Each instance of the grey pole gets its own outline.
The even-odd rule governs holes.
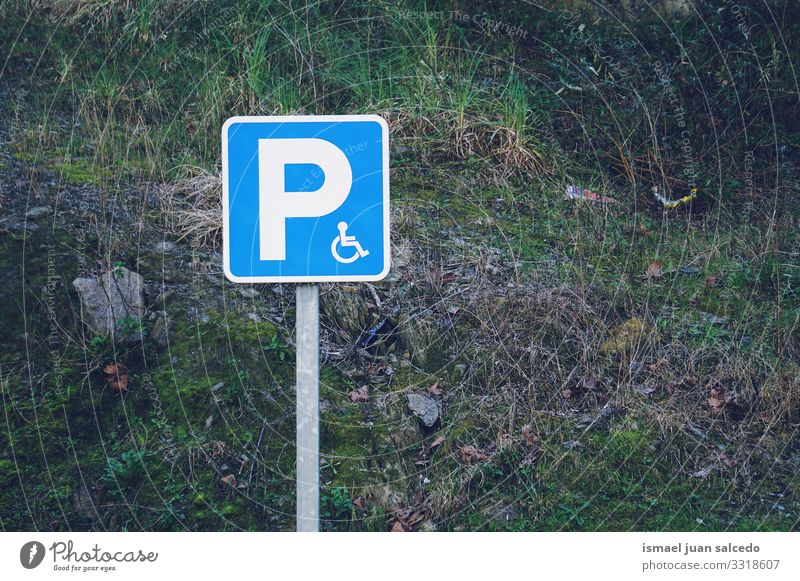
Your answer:
[[[297,485],[297,532],[319,532],[319,299],[318,284],[298,284],[296,290],[296,405],[297,455],[296,459]]]

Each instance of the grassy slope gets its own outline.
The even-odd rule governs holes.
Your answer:
[[[517,263],[516,280],[527,285],[576,288],[591,306],[564,328],[531,311],[526,335],[500,316],[492,331],[557,352],[559,369],[549,360],[533,360],[538,392],[526,400],[507,393],[527,380],[513,364],[501,375],[487,361],[506,361],[502,353],[479,349],[486,305],[475,299],[461,305],[479,321],[463,320],[445,340],[469,347],[397,382],[413,385],[438,380],[453,394],[441,433],[447,438],[424,473],[435,483],[428,494],[440,528],[599,529],[787,529],[797,522],[796,450],[798,325],[797,188],[772,178],[797,140],[788,50],[763,14],[747,13],[766,30],[750,42],[759,60],[744,53],[732,13],[709,8],[704,27],[698,19],[622,30],[611,21],[541,12],[523,6],[486,4],[486,11],[523,26],[527,37],[482,30],[473,21],[446,17],[457,3],[426,10],[411,2],[402,11],[379,3],[338,7],[315,5],[290,13],[277,4],[240,2],[228,10],[141,2],[133,9],[92,12],[87,2],[66,14],[38,12],[27,23],[23,9],[5,5],[11,16],[1,33],[12,53],[3,80],[14,83],[11,107],[17,160],[34,164],[70,183],[99,185],[110,207],[127,180],[176,180],[183,164],[213,169],[218,165],[218,130],[225,117],[235,114],[380,112],[390,120],[398,151],[392,162],[396,206],[419,210],[406,236],[420,236],[426,255],[473,260],[431,233],[454,231],[477,248],[493,247],[503,264]],[[0,512],[4,529],[100,526],[89,516],[76,514],[74,496],[82,478],[100,490],[107,528],[207,529],[291,527],[292,419],[280,413],[294,369],[278,330],[222,308],[201,321],[186,315],[186,302],[168,309],[178,322],[170,358],[149,348],[114,353],[109,346],[80,337],[59,350],[62,388],[54,384],[50,352],[42,339],[27,353],[20,334],[48,335],[41,305],[24,307],[32,331],[23,326],[20,286],[7,286],[2,386],[6,413],[3,448],[18,461],[0,460]],[[324,511],[332,528],[384,529],[387,521],[381,511],[360,511],[353,503],[371,467],[363,459],[386,439],[345,396],[351,380],[329,368],[324,379],[334,407],[326,412]],[[48,238],[41,231],[25,243],[5,236],[0,268],[10,277],[23,251],[29,267],[28,293],[45,283],[47,259],[30,249],[51,242],[69,266],[74,242],[67,233]],[[542,439],[536,462],[527,462],[525,445],[495,452],[491,462],[465,467],[459,460],[460,446],[490,449],[507,429],[516,434],[524,423],[533,423]],[[600,354],[599,346],[615,324],[631,316],[651,320],[661,343],[638,346],[636,353]],[[103,390],[98,365],[110,359],[126,361],[139,388],[122,399]],[[608,191],[622,203],[597,209],[560,200],[566,182]],[[706,399],[716,384],[753,391],[733,413],[712,415]],[[112,236],[88,240],[93,260],[135,262],[138,254]],[[570,378],[561,368],[601,376],[599,395],[559,399]],[[608,429],[585,431],[580,418],[609,402],[629,410]],[[685,194],[695,182],[701,197],[692,208],[664,212],[648,191],[656,184],[672,198]],[[683,109],[676,109],[654,69],[663,62]],[[692,146],[690,158],[683,158],[679,111],[686,111]],[[233,491],[218,479],[232,472],[248,474],[248,487]],[[663,276],[649,281],[642,275],[654,259],[663,264]],[[255,477],[237,458],[261,453]],[[254,452],[263,425],[269,426],[267,451]],[[465,379],[454,377],[459,362],[474,365]],[[726,325],[710,324],[702,312],[729,318]],[[687,422],[701,426],[702,438],[685,432]],[[764,91],[763,70],[774,80],[771,94]],[[655,386],[655,396],[643,398],[636,389]],[[488,393],[492,406],[470,409]],[[141,209],[142,217],[160,224],[158,214]],[[526,357],[504,345],[512,362]],[[774,254],[776,224],[783,253]],[[220,296],[236,298],[234,290],[223,286]]]

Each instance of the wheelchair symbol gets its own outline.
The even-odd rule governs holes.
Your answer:
[[[351,263],[359,258],[369,256],[369,251],[362,248],[355,236],[348,236],[346,233],[348,226],[347,222],[340,222],[337,227],[340,235],[333,239],[331,246],[331,251],[332,255],[338,262],[346,264]],[[340,255],[337,248],[338,246],[345,247],[353,247],[355,250],[354,255],[344,258]]]

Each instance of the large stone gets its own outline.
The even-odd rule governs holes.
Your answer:
[[[174,334],[173,330],[172,321],[166,312],[159,312],[150,332],[150,338],[160,349],[165,350],[169,347],[169,344]]]
[[[141,276],[124,268],[119,267],[93,278],[76,278],[72,284],[80,298],[82,319],[95,334],[109,338],[114,336],[121,337],[132,330],[132,323],[140,321],[144,310],[143,290],[144,282]]]
[[[437,335],[434,323],[430,320],[419,315],[411,316],[404,314],[400,314],[397,319],[396,332],[403,349],[408,352],[412,360],[420,367],[424,367],[429,363],[431,348],[436,340]]]
[[[437,402],[431,398],[421,394],[412,393],[406,395],[409,411],[427,428],[433,428],[439,417],[439,407]]]
[[[73,493],[72,498],[73,511],[78,515],[86,520],[93,521],[98,518],[98,514],[95,502],[85,484],[82,483]]]
[[[52,213],[52,209],[48,206],[40,206],[31,208],[26,214],[27,219],[34,219],[34,220]]]
[[[357,287],[349,285],[335,285],[328,291],[322,294],[320,298],[322,311],[329,324],[335,329],[344,333],[352,341],[356,341],[370,326],[373,318],[370,312],[366,301],[359,291]]]

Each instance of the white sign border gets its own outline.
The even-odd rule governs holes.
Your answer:
[[[294,116],[234,116],[227,119],[221,129],[222,158],[223,261],[223,270],[227,279],[235,283],[303,283],[326,282],[372,282],[381,280],[388,275],[391,265],[390,226],[389,131],[387,122],[378,115],[298,115]],[[366,121],[377,122],[382,128],[383,214],[383,227],[384,263],[383,270],[375,275],[344,275],[322,276],[317,275],[291,276],[278,275],[274,276],[237,276],[230,271],[230,248],[228,156],[228,129],[234,123],[257,123],[328,122],[348,122],[352,121]]]

